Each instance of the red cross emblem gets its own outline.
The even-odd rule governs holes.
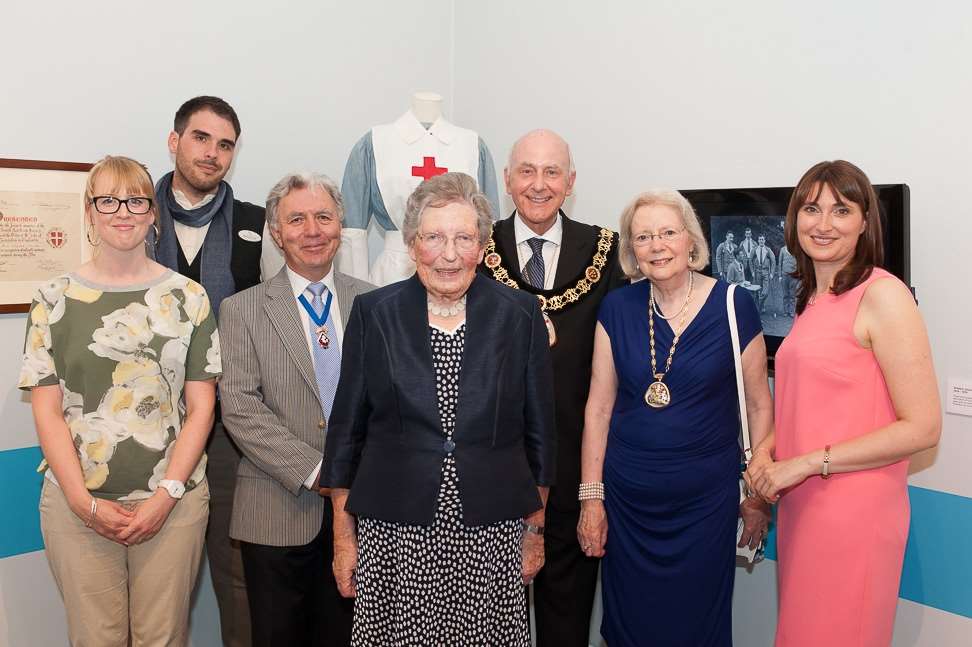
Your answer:
[[[435,164],[435,157],[423,157],[423,166],[412,166],[412,176],[418,177],[422,177],[423,181],[435,176],[447,173],[448,169],[444,167],[437,167]]]
[[[62,247],[66,241],[64,232],[58,228],[52,228],[47,233],[47,243],[53,248],[57,249]]]

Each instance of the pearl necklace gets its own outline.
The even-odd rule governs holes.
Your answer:
[[[464,294],[459,300],[452,305],[447,307],[434,304],[430,297],[427,302],[427,308],[429,313],[435,316],[447,318],[456,316],[465,310],[466,298]]]
[[[673,320],[684,312],[688,305],[691,299],[692,292],[694,285],[694,271],[690,271],[688,291],[682,306],[675,314],[668,316],[663,315],[657,308],[657,301],[654,300],[653,295],[653,285],[652,283],[651,302],[655,315],[667,321]]]

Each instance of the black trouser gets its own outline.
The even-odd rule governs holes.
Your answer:
[[[534,610],[538,647],[587,647],[593,603],[597,583],[599,559],[586,557],[580,548],[576,533],[579,511],[564,512],[548,507],[545,516],[545,563],[534,582]]]
[[[224,647],[251,647],[251,633],[246,586],[239,543],[229,537],[229,533],[237,469],[241,454],[227,434],[221,422],[216,421],[207,445],[207,476],[210,488],[209,522],[206,535],[206,549],[212,583],[219,609],[222,640]]]
[[[340,597],[332,572],[333,548],[333,515],[330,499],[326,499],[324,518],[321,530],[311,542],[303,546],[277,547],[241,542],[243,560],[248,589],[253,641],[254,647],[346,647],[350,642],[353,613],[353,600]]]

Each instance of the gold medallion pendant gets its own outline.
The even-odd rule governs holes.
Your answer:
[[[662,409],[670,404],[672,397],[669,387],[662,381],[671,368],[673,357],[682,332],[684,332],[688,307],[691,302],[694,285],[694,272],[690,272],[686,298],[680,310],[674,315],[670,317],[665,317],[658,311],[654,296],[654,285],[649,282],[648,324],[649,328],[649,349],[651,369],[654,380],[647,388],[644,399],[647,405],[656,409]],[[655,346],[654,317],[656,313],[662,318],[669,320],[680,317],[678,327],[673,329],[674,334],[663,373],[657,370]]]
[[[669,405],[671,401],[671,395],[668,387],[658,378],[656,381],[650,384],[645,393],[645,401],[647,405],[653,408],[660,409]],[[655,377],[659,378],[659,374]]]

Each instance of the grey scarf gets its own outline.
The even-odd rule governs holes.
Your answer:
[[[155,249],[156,261],[178,272],[178,241],[173,223],[174,219],[189,227],[199,227],[211,223],[200,252],[200,280],[207,292],[215,315],[218,316],[219,306],[223,299],[235,293],[235,283],[230,267],[232,248],[233,212],[233,191],[226,182],[221,182],[214,199],[208,204],[197,209],[186,210],[175,201],[171,188],[173,171],[160,178],[156,190],[160,220],[160,239]]]

